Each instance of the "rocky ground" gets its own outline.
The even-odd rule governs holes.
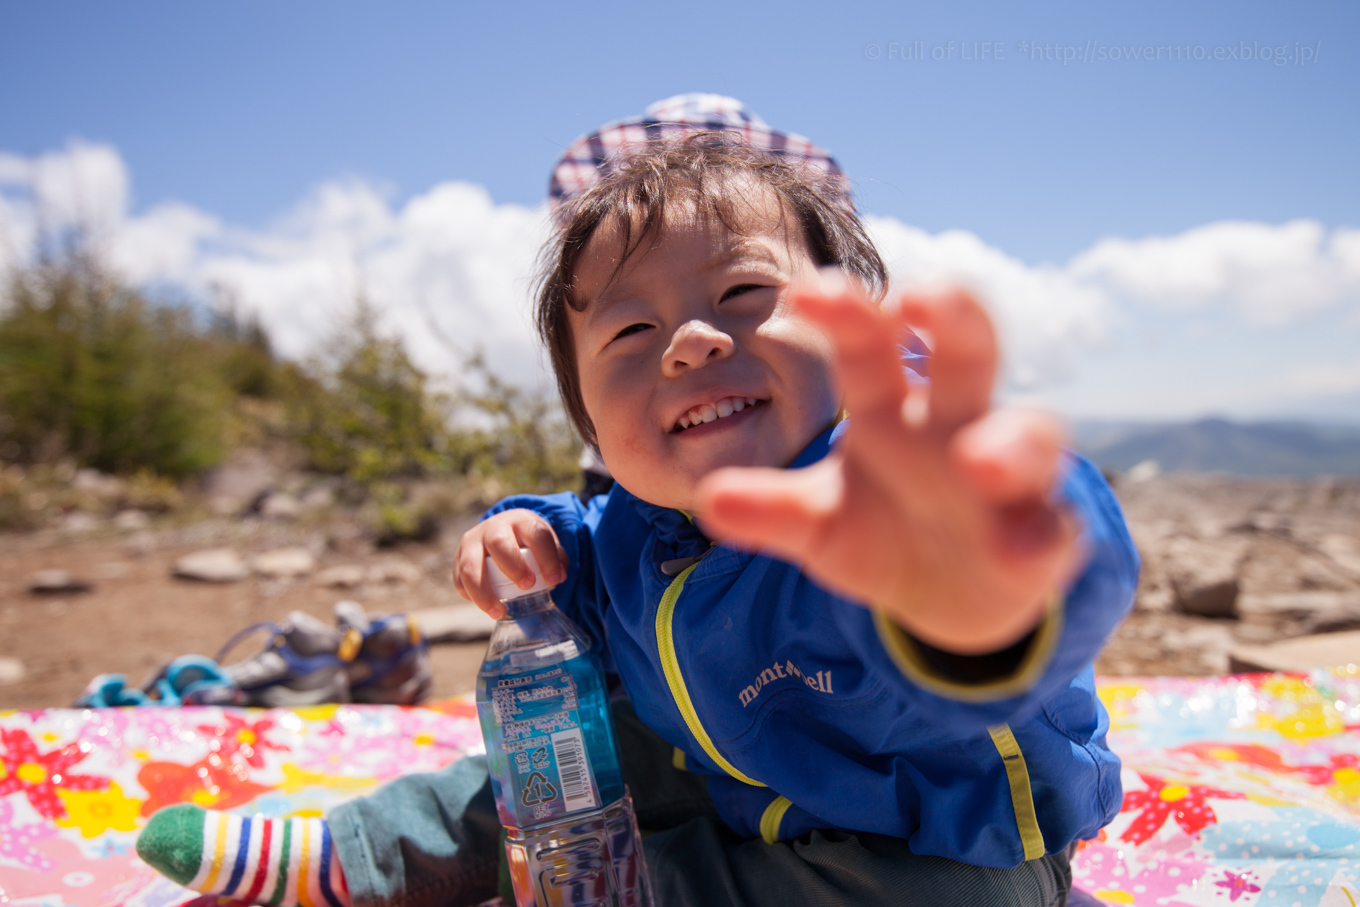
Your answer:
[[[1136,605],[1096,663],[1098,672],[1109,674],[1209,674],[1274,666],[1262,664],[1262,649],[1294,638],[1328,633],[1336,663],[1360,662],[1360,645],[1352,631],[1360,628],[1360,479],[1247,479],[1186,475],[1141,477],[1136,468],[1115,486],[1144,561]]]
[[[0,534],[0,709],[69,705],[94,674],[119,671],[138,683],[173,656],[193,652],[212,656],[234,632],[256,621],[281,620],[294,608],[328,620],[338,599],[357,600],[372,613],[419,611],[461,603],[448,581],[454,547],[472,517],[447,520],[437,536],[381,549],[360,515],[293,478],[294,494],[268,487],[288,485],[275,472],[255,467],[224,472],[202,490],[202,519],[125,510],[99,517],[75,510],[40,531]],[[1261,646],[1297,636],[1360,629],[1360,480],[1244,480],[1210,476],[1149,476],[1135,470],[1116,484],[1145,564],[1136,606],[1096,664],[1104,674],[1206,674],[1252,668]],[[434,645],[435,696],[471,691],[484,642]],[[101,477],[73,478],[94,490]],[[238,649],[243,656],[263,638]]]

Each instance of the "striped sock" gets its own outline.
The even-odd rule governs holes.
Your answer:
[[[238,816],[180,803],[160,810],[153,815],[139,836],[136,847],[142,860],[180,885],[205,893],[216,894],[251,904],[291,907],[350,907],[350,899],[326,821],[312,818],[276,819]]]

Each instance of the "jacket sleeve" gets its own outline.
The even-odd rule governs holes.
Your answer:
[[[1053,604],[1024,647],[1008,660],[1013,666],[1004,674],[976,682],[959,682],[957,672],[946,673],[920,644],[884,615],[847,603],[839,618],[850,641],[872,669],[912,708],[922,710],[966,733],[1031,716],[1043,702],[1068,687],[1091,662],[1132,603],[1138,575],[1138,557],[1116,499],[1098,470],[1083,457],[1069,456],[1058,496],[1081,521],[1081,544],[1088,555],[1085,567],[1067,587],[1055,594]]]
[[[566,553],[568,566],[566,579],[552,590],[551,595],[556,606],[584,631],[598,646],[606,665],[610,670],[608,653],[604,649],[605,637],[602,621],[602,612],[593,547],[592,530],[599,517],[603,495],[585,506],[574,493],[564,492],[551,495],[515,495],[499,501],[484,513],[483,520],[498,513],[513,509],[528,509],[547,519]]]

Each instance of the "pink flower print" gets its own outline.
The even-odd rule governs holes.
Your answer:
[[[1244,894],[1259,892],[1261,888],[1251,882],[1252,877],[1250,873],[1237,874],[1229,871],[1225,871],[1225,879],[1214,883],[1218,887],[1225,888],[1229,896],[1229,900],[1235,902]]]
[[[273,719],[263,719],[253,722],[249,722],[234,714],[224,713],[221,720],[215,724],[197,726],[197,730],[208,738],[210,750],[227,760],[235,761],[239,759],[254,768],[263,768],[263,750],[288,750],[286,746],[266,739],[265,733],[275,725]]]
[[[38,823],[20,826],[11,824],[13,819],[13,807],[8,801],[0,800],[0,857],[16,862],[25,868],[44,873],[52,871],[56,865],[51,859],[30,847],[33,843],[56,834],[56,829],[45,823]]]

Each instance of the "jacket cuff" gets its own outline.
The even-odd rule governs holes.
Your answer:
[[[968,703],[992,702],[1020,696],[1036,685],[1048,668],[1063,630],[1064,600],[1060,594],[1054,593],[1042,621],[1029,636],[1027,648],[1013,669],[1004,675],[979,682],[966,682],[942,673],[923,652],[923,645],[880,611],[873,611],[874,625],[881,643],[901,672],[910,682],[929,692],[942,697]]]

